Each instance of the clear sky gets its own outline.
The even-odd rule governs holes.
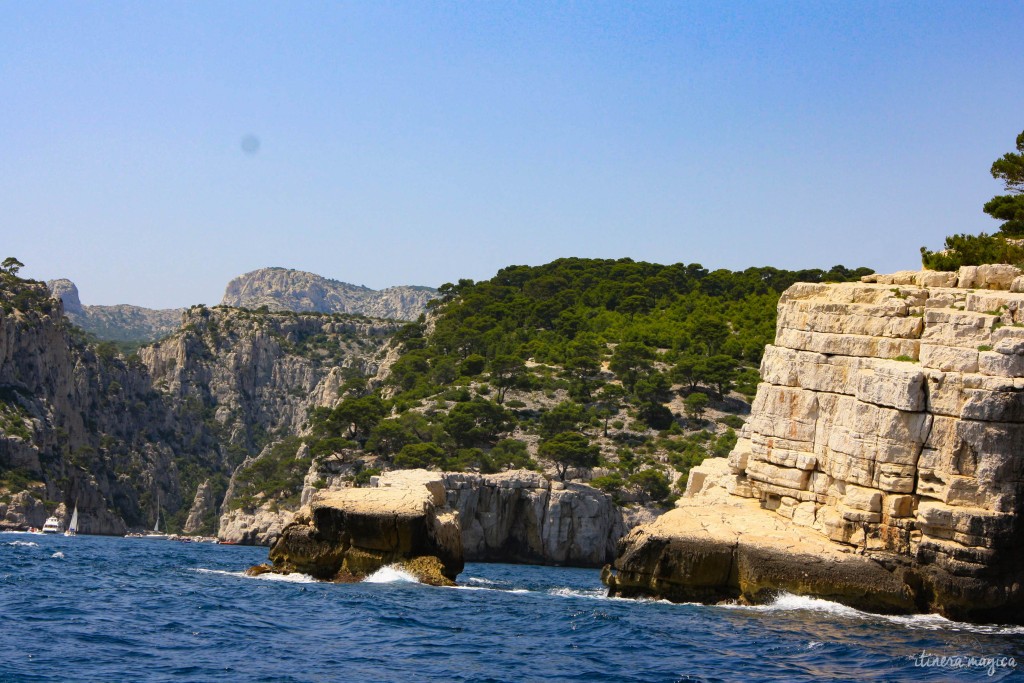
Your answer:
[[[700,264],[708,268],[869,266],[881,271],[919,267],[919,246],[939,247],[945,234],[996,229],[980,206],[1002,188],[987,170],[1024,128],[1024,3],[1016,2],[250,2],[0,2],[0,257],[15,255],[27,265],[21,274],[40,279],[67,277],[78,283],[84,303],[169,307],[218,302],[229,278],[258,267],[283,265],[374,288],[487,278],[508,264],[541,264],[565,255]]]

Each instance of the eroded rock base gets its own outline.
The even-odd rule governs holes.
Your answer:
[[[439,475],[422,471],[404,471],[386,474],[377,488],[335,490],[315,498],[308,510],[300,514],[296,522],[288,526],[270,550],[269,558],[272,564],[251,568],[250,573],[274,572],[285,573],[300,572],[321,580],[347,582],[360,580],[385,566],[397,564],[423,582],[434,585],[451,585],[463,568],[463,552],[458,513],[446,507],[444,486]]]

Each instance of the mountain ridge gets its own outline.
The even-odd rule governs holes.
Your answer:
[[[426,310],[427,302],[436,297],[437,290],[427,286],[400,285],[377,290],[304,271],[279,267],[268,267],[247,272],[232,279],[226,286],[221,305],[239,308],[257,309],[266,306],[269,311],[344,313],[386,319],[413,320]],[[86,305],[82,303],[77,285],[68,278],[58,278],[45,282],[52,296],[62,301],[65,314],[72,323],[101,340],[134,343],[148,343],[170,335],[181,327],[186,308],[155,309],[127,304],[109,305]]]
[[[270,310],[289,310],[297,312],[344,313],[402,320],[413,320],[426,310],[427,302],[436,297],[437,290],[431,287],[402,285],[377,290],[325,277],[311,272],[279,267],[267,267],[245,273],[232,279],[226,287],[221,305],[254,309],[266,306]]]

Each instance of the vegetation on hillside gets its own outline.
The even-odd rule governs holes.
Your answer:
[[[997,233],[993,234],[982,233],[978,235],[956,234],[945,238],[945,249],[938,251],[931,251],[921,246],[922,260],[924,267],[935,270],[953,271],[964,265],[978,265],[993,263],[1024,265],[1024,131],[1016,139],[1016,152],[1007,153],[993,163],[990,171],[993,177],[1004,182],[1004,188],[1008,194],[995,196],[983,206],[983,211],[995,219],[1002,221]]]
[[[631,261],[568,258],[537,267],[510,266],[488,281],[444,284],[430,314],[402,328],[393,338],[400,354],[378,387],[355,378],[345,386],[337,406],[312,412],[311,453],[342,453],[353,459],[373,457],[375,467],[418,467],[489,472],[544,463],[560,477],[599,475],[601,487],[629,500],[662,500],[671,494],[667,485],[709,455],[729,452],[742,418],[723,424],[705,418],[707,414],[744,413],[758,381],[757,364],[775,332],[776,307],[780,293],[796,281],[846,281],[872,272],[868,268],[789,271],[768,268],[711,272],[696,264],[667,266]]]

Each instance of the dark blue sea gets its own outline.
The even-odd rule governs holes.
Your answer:
[[[362,584],[320,584],[304,577],[247,578],[243,570],[266,559],[267,549],[259,548],[83,536],[73,538],[1,533],[0,544],[0,681],[590,681],[864,681],[1013,680],[1024,677],[1024,628],[958,624],[933,616],[882,618],[823,601],[784,595],[774,605],[758,607],[679,605],[605,598],[597,570],[490,564],[468,564],[457,588],[428,587],[387,568]]]

